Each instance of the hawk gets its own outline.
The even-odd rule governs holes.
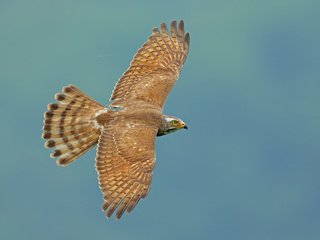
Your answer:
[[[172,21],[169,32],[165,23],[162,23],[160,29],[154,28],[151,35],[135,55],[128,69],[119,80],[115,86],[110,99],[110,105],[105,107],[90,97],[73,84],[63,88],[62,92],[55,95],[56,103],[49,104],[44,115],[44,124],[42,137],[46,140],[45,147],[54,149],[50,156],[57,159],[57,165],[65,166],[73,162],[92,148],[97,145],[96,162],[96,169],[98,174],[99,184],[104,199],[103,210],[108,218],[116,211],[116,218],[120,219],[124,212],[131,212],[139,201],[147,196],[149,191],[156,159],[155,141],[157,136],[165,135],[181,129],[187,129],[187,125],[179,118],[163,114],[162,111],[168,95],[179,77],[183,65],[187,57],[190,44],[190,38],[189,33],[185,33],[183,21]]]

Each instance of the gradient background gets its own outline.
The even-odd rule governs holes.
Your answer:
[[[320,93],[320,44],[319,14],[320,2],[316,0],[224,1],[104,1],[100,0],[86,1],[46,0],[30,1],[0,0],[0,98],[1,106],[0,129],[1,152],[0,171],[0,239],[236,239],[309,240],[320,239]],[[164,112],[181,117],[188,123],[189,129],[157,140],[157,162],[151,191],[147,199],[141,201],[133,212],[117,221],[113,218],[106,220],[101,210],[102,197],[98,186],[94,163],[95,151],[91,151],[75,163],[66,168],[58,168],[43,145],[44,141],[40,138],[44,111],[56,92],[69,83],[75,84],[99,101],[106,104],[116,81],[128,66],[134,53],[148,37],[152,28],[164,21],[168,23],[173,19],[184,19],[187,31],[191,32],[191,50],[180,79],[168,100]]]

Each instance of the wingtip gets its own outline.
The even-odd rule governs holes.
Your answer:
[[[188,33],[186,33],[184,40],[188,43],[190,43],[190,34]]]
[[[176,28],[177,26],[177,21],[176,20],[172,20],[171,24],[171,28]]]
[[[110,216],[107,215],[106,211],[103,211],[106,219],[110,219]]]
[[[116,213],[116,217],[115,215],[116,220],[120,220],[123,214],[123,212],[119,212],[119,211]]]
[[[167,27],[166,23],[161,23],[160,28],[162,33],[167,34]]]
[[[156,27],[155,26],[152,30],[153,35],[154,34],[158,34],[159,33],[159,29]]]
[[[179,30],[184,31],[184,21],[182,20],[180,20],[178,26]]]

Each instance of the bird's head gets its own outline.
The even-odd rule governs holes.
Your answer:
[[[163,119],[162,123],[158,131],[157,137],[158,136],[160,136],[168,134],[176,131],[182,129],[188,129],[188,128],[185,122],[184,122],[180,119],[176,117],[170,116],[165,115]]]

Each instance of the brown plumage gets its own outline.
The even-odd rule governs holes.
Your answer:
[[[173,20],[169,31],[163,22],[160,29],[154,28],[148,40],[138,51],[131,62],[130,66],[117,83],[110,98],[111,102],[108,109],[97,102],[73,85],[68,86],[55,96],[57,103],[49,104],[48,110],[45,114],[43,138],[47,140],[44,146],[55,149],[50,157],[58,158],[57,163],[64,166],[74,161],[97,144],[96,168],[99,176],[99,183],[104,199],[103,209],[109,218],[117,209],[116,217],[120,218],[125,211],[131,212],[141,198],[145,198],[149,192],[155,160],[155,142],[156,136],[160,136],[186,127],[185,123],[180,119],[162,114],[162,109],[168,96],[178,77],[188,54],[190,43],[189,33],[185,34],[183,20],[178,23]]]
[[[44,132],[42,137],[47,140],[45,144],[46,147],[51,148],[55,147],[55,151],[51,155],[51,157],[60,157],[56,162],[60,165],[66,165],[74,161],[97,144],[100,133],[100,129],[95,128],[93,124],[96,112],[107,108],[92,99],[76,87],[70,84],[68,87],[64,87],[62,91],[64,93],[58,93],[55,97],[58,103],[50,104],[48,106],[48,110],[44,115],[45,119],[43,128]]]

